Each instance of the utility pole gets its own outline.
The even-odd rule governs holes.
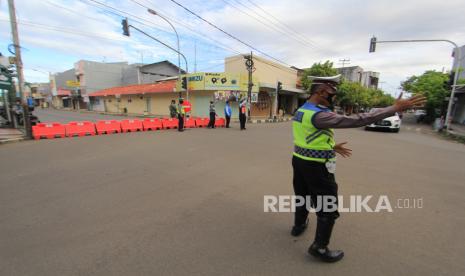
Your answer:
[[[24,89],[24,81],[23,68],[19,38],[17,26],[16,13],[15,9],[14,0],[8,0],[9,11],[11,27],[13,42],[15,50],[15,56],[16,68],[18,80],[18,85],[23,111],[24,120],[23,120],[26,133],[26,137],[32,138],[32,129],[29,116],[29,111],[28,106],[25,100]]]
[[[253,68],[253,52],[251,52],[249,56],[245,56],[246,61],[245,63],[248,73],[248,97],[247,95],[249,106],[251,102],[251,95],[253,84],[252,76]],[[248,118],[250,118],[250,109],[249,107],[248,114]]]
[[[346,67],[345,66],[345,64],[350,64],[350,59],[345,59],[345,58],[343,59],[339,59],[339,63],[342,64],[342,68]]]
[[[448,134],[450,130],[450,126],[452,122],[452,116],[453,114],[452,109],[454,100],[454,96],[456,91],[459,72],[459,68],[460,62],[465,56],[462,58],[461,48],[454,42],[450,40],[444,39],[427,39],[405,40],[394,40],[378,41],[376,37],[373,36],[370,40],[369,51],[371,53],[375,52],[377,43],[395,43],[428,42],[446,42],[454,46],[454,52],[457,56],[457,63],[454,62],[452,68],[452,72],[455,72],[453,82],[451,94],[449,98],[448,106],[445,121],[446,131]]]

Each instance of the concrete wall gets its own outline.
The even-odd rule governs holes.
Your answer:
[[[352,66],[350,67],[336,68],[339,74],[341,74],[343,79],[347,80],[351,82],[356,82],[360,83],[361,81],[363,70],[361,67],[357,66]]]
[[[121,86],[122,80],[123,69],[128,66],[128,62],[105,63],[81,60],[75,63],[75,72],[77,77],[78,75],[80,80],[81,86],[81,95],[85,96],[86,94],[94,92],[103,89],[117,86]]]
[[[56,73],[55,76],[56,88],[59,89],[59,88],[66,89],[72,89],[71,87],[67,87],[65,82],[70,80],[75,81],[76,79],[75,71],[74,69],[70,69],[60,73]]]
[[[143,64],[132,64],[122,69],[122,79],[121,84],[122,86],[125,85],[140,84],[139,67]]]
[[[459,78],[464,78],[465,80],[465,58],[463,58],[459,61],[460,57],[459,59],[458,53],[454,53],[453,67],[454,69],[458,61],[459,63],[459,66],[462,70],[460,72]],[[465,45],[460,47],[461,53],[461,57],[465,57]]]
[[[465,124],[465,94],[457,94],[456,96],[458,99],[456,103],[455,104],[455,111],[453,119],[454,122],[462,124]]]
[[[167,77],[168,76],[176,76],[178,75],[178,71],[177,66],[173,66],[171,63],[167,62],[162,62],[158,63],[145,65],[139,68],[140,74],[141,84],[148,83],[154,83],[154,82]]]

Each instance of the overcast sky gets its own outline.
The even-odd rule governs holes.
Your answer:
[[[340,0],[313,1],[251,0],[217,0],[213,1],[187,0],[175,0],[222,29],[262,52],[289,65],[301,68],[310,67],[313,63],[328,60],[333,61],[337,67],[341,58],[350,59],[350,66],[358,65],[365,69],[380,72],[381,87],[394,95],[401,81],[414,74],[420,74],[427,70],[450,70],[452,46],[446,43],[416,43],[378,44],[376,53],[368,53],[369,40],[374,34],[380,40],[423,39],[449,39],[461,45],[465,44],[465,1],[455,0],[440,1],[420,0],[391,1],[385,0],[372,1]],[[150,7],[166,17],[174,24],[180,35],[181,50],[188,59],[189,71],[224,71],[224,57],[250,52],[250,48],[231,38],[203,22],[169,0],[123,0],[119,1],[91,0],[70,1],[62,0],[16,0],[20,39],[23,49],[23,60],[26,78],[28,82],[48,81],[47,72],[58,72],[72,68],[74,63],[81,59],[110,62],[121,61],[149,63],[164,60],[177,64],[177,55],[165,47],[131,30],[131,38],[122,36],[120,20],[127,15],[129,22],[174,47],[177,42],[168,24],[159,17],[149,14],[142,5]],[[7,1],[0,0],[0,51],[4,55],[12,55],[7,51],[11,40]],[[121,11],[111,10],[111,6]]]

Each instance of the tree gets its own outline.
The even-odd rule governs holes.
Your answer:
[[[304,71],[303,75],[301,79],[302,85],[306,90],[309,90],[311,86],[312,82],[308,77],[309,76],[321,76],[319,77],[333,76],[337,74],[337,70],[333,67],[333,63],[328,60],[326,62],[322,63],[315,63],[309,68],[304,70]]]
[[[425,122],[433,122],[435,118],[445,111],[445,98],[450,95],[450,87],[448,84],[450,76],[448,74],[431,70],[419,76],[412,76],[402,83],[402,87],[404,91],[408,92],[414,94],[412,95],[420,94],[424,95],[427,99],[426,106],[426,113]],[[438,113],[438,109],[440,112]]]
[[[339,106],[351,113],[355,107],[355,112],[357,112],[361,109],[368,109],[372,107],[384,107],[393,104],[394,98],[390,95],[379,89],[367,88],[356,82],[342,81],[338,87],[337,102]]]

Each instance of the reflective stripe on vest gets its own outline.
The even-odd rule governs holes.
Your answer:
[[[306,103],[297,110],[293,120],[294,150],[294,156],[298,157],[305,160],[315,161],[324,163],[326,161],[335,159],[335,153],[333,149],[335,144],[334,137],[334,133],[332,129],[319,129],[314,126],[311,119],[319,112],[329,112],[329,109],[315,105],[311,103]]]

